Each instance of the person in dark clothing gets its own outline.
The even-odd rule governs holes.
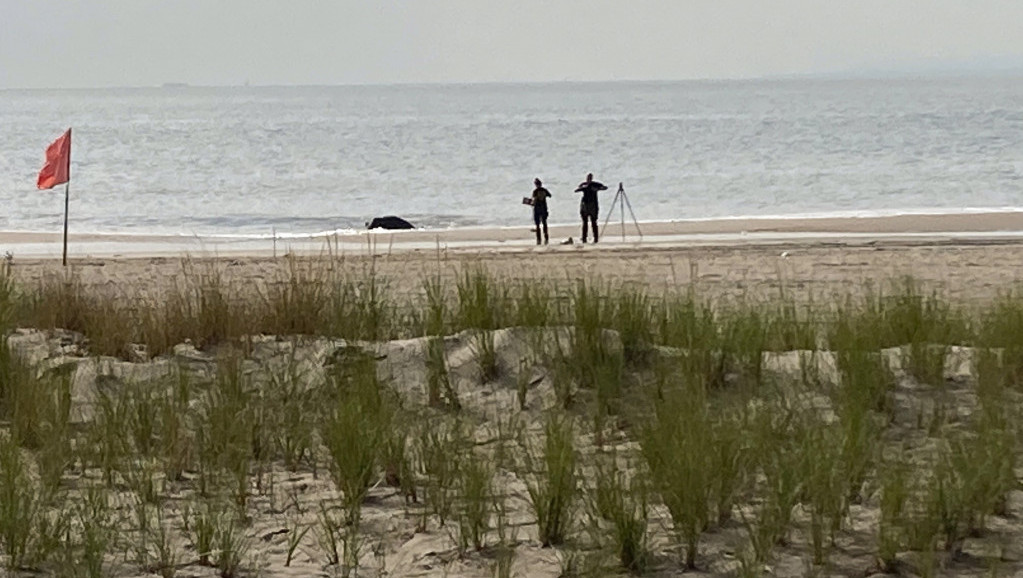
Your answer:
[[[593,173],[588,173],[585,181],[579,185],[575,191],[583,194],[580,206],[580,212],[582,220],[582,242],[586,244],[588,233],[588,219],[592,226],[594,243],[598,243],[598,231],[597,220],[599,211],[599,207],[597,193],[608,188],[601,183],[593,180]]]
[[[534,181],[535,188],[532,193],[531,198],[531,202],[533,209],[533,217],[536,228],[536,237],[537,245],[541,245],[541,226],[542,224],[543,240],[544,244],[548,244],[549,240],[548,227],[547,223],[548,215],[547,199],[552,197],[549,191],[543,187],[540,179],[536,178]]]

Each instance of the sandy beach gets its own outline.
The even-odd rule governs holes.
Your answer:
[[[619,214],[613,215],[602,234],[601,247],[628,248],[716,245],[736,246],[790,243],[888,241],[1010,240],[1023,238],[1023,212],[1008,211],[946,214],[916,214],[864,217],[776,218],[737,218],[634,223],[628,219],[622,224]],[[374,254],[443,249],[468,252],[505,250],[518,251],[535,249],[535,238],[529,223],[514,227],[392,231],[375,230],[301,236],[267,235],[260,237],[159,235],[75,233],[73,225],[69,234],[69,253],[72,258],[191,255],[196,256],[271,256],[289,253],[315,255],[330,252],[350,254]],[[62,233],[0,231],[0,253],[32,258],[61,257]],[[579,227],[575,224],[550,226],[551,249],[580,249]],[[571,239],[572,247],[562,246]]]
[[[426,276],[455,276],[465,266],[481,265],[500,277],[561,281],[585,277],[640,284],[655,290],[693,285],[712,294],[774,296],[780,288],[809,298],[845,293],[856,287],[912,276],[925,287],[965,301],[982,301],[1016,287],[1023,267],[1023,212],[812,219],[737,219],[642,224],[643,238],[636,237],[631,223],[622,242],[619,225],[609,226],[600,245],[560,244],[562,240],[579,233],[575,227],[552,226],[550,246],[536,247],[528,227],[434,231],[367,232],[305,239],[278,239],[275,252],[273,239],[249,240],[113,235],[71,235],[69,257],[71,267],[86,285],[148,286],[171,280],[180,273],[182,260],[223,264],[226,278],[256,283],[273,277],[287,266],[286,254],[305,260],[330,257],[360,271],[370,265],[399,292],[418,292]],[[29,282],[61,271],[59,234],[0,232],[0,250],[9,255],[16,277]]]

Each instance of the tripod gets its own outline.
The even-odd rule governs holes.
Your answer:
[[[603,229],[606,235],[608,222],[615,209],[616,204],[620,206],[621,224],[621,232],[622,240],[625,241],[625,210],[627,205],[631,217],[641,241],[644,236],[636,219],[629,200],[626,194],[622,183],[620,181],[619,187],[616,193],[609,211],[605,219]]]

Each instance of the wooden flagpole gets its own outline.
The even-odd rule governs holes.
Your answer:
[[[63,257],[62,262],[63,266],[67,266],[68,229],[69,197],[69,190],[71,171],[70,172],[71,160],[71,127],[68,130],[68,138],[69,142],[68,147],[67,170],[67,180],[65,184],[65,210],[63,236]]]

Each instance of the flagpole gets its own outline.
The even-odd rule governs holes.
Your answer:
[[[62,264],[65,268],[67,265],[68,228],[69,198],[69,190],[71,171],[70,172],[71,163],[70,144],[71,128],[69,127],[68,132],[69,142],[67,160],[67,180],[65,184],[65,212],[64,219],[63,242],[63,255]]]
[[[69,191],[69,182],[65,184],[65,212],[64,219],[63,242],[63,259],[62,263],[66,268],[67,264],[68,228]]]

